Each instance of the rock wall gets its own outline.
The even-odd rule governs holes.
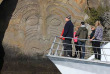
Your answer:
[[[110,0],[87,0],[87,2],[90,8],[91,7],[95,7],[96,8],[100,5],[104,7],[109,6],[110,6]]]
[[[0,0],[0,4],[1,4],[3,0]]]
[[[9,50],[10,51],[16,48],[18,48],[14,51],[21,53],[31,55],[33,55],[37,53],[41,53],[41,52],[46,50],[50,48],[52,42],[55,36],[60,35],[65,23],[65,18],[67,15],[71,15],[72,17],[72,21],[75,25],[79,24],[82,20],[84,20],[85,15],[83,11],[85,9],[86,5],[86,0],[18,0],[16,7],[9,22],[7,30],[6,30],[3,42],[4,48],[5,46],[5,51]],[[8,51],[7,54],[10,54]],[[10,2],[13,0],[9,0]]]
[[[105,12],[105,13],[102,17],[104,29],[104,40],[110,40],[110,12]]]

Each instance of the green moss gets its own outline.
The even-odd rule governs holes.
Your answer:
[[[101,20],[101,17],[104,13],[105,12],[109,11],[110,8],[107,6],[105,8],[101,6],[100,6],[96,9],[97,8],[93,8],[85,9],[85,13],[89,16],[89,19],[86,20],[87,23],[91,25],[94,25],[97,20]]]

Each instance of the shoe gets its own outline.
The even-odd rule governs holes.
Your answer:
[[[67,55],[67,57],[70,57],[70,55]]]
[[[77,56],[73,56],[73,58],[77,58]]]

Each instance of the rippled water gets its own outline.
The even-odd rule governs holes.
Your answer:
[[[14,58],[8,59],[10,58],[5,58],[4,66],[2,70],[2,74],[61,74],[51,61],[47,58],[40,58],[36,59],[28,58]]]

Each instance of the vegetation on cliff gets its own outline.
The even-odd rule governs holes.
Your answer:
[[[90,17],[85,21],[91,25],[95,25],[94,24],[96,20],[100,20],[103,21],[101,17],[102,17],[104,13],[109,11],[110,9],[107,5],[105,8],[101,6],[97,7],[99,8],[89,8],[85,9],[85,13]]]

